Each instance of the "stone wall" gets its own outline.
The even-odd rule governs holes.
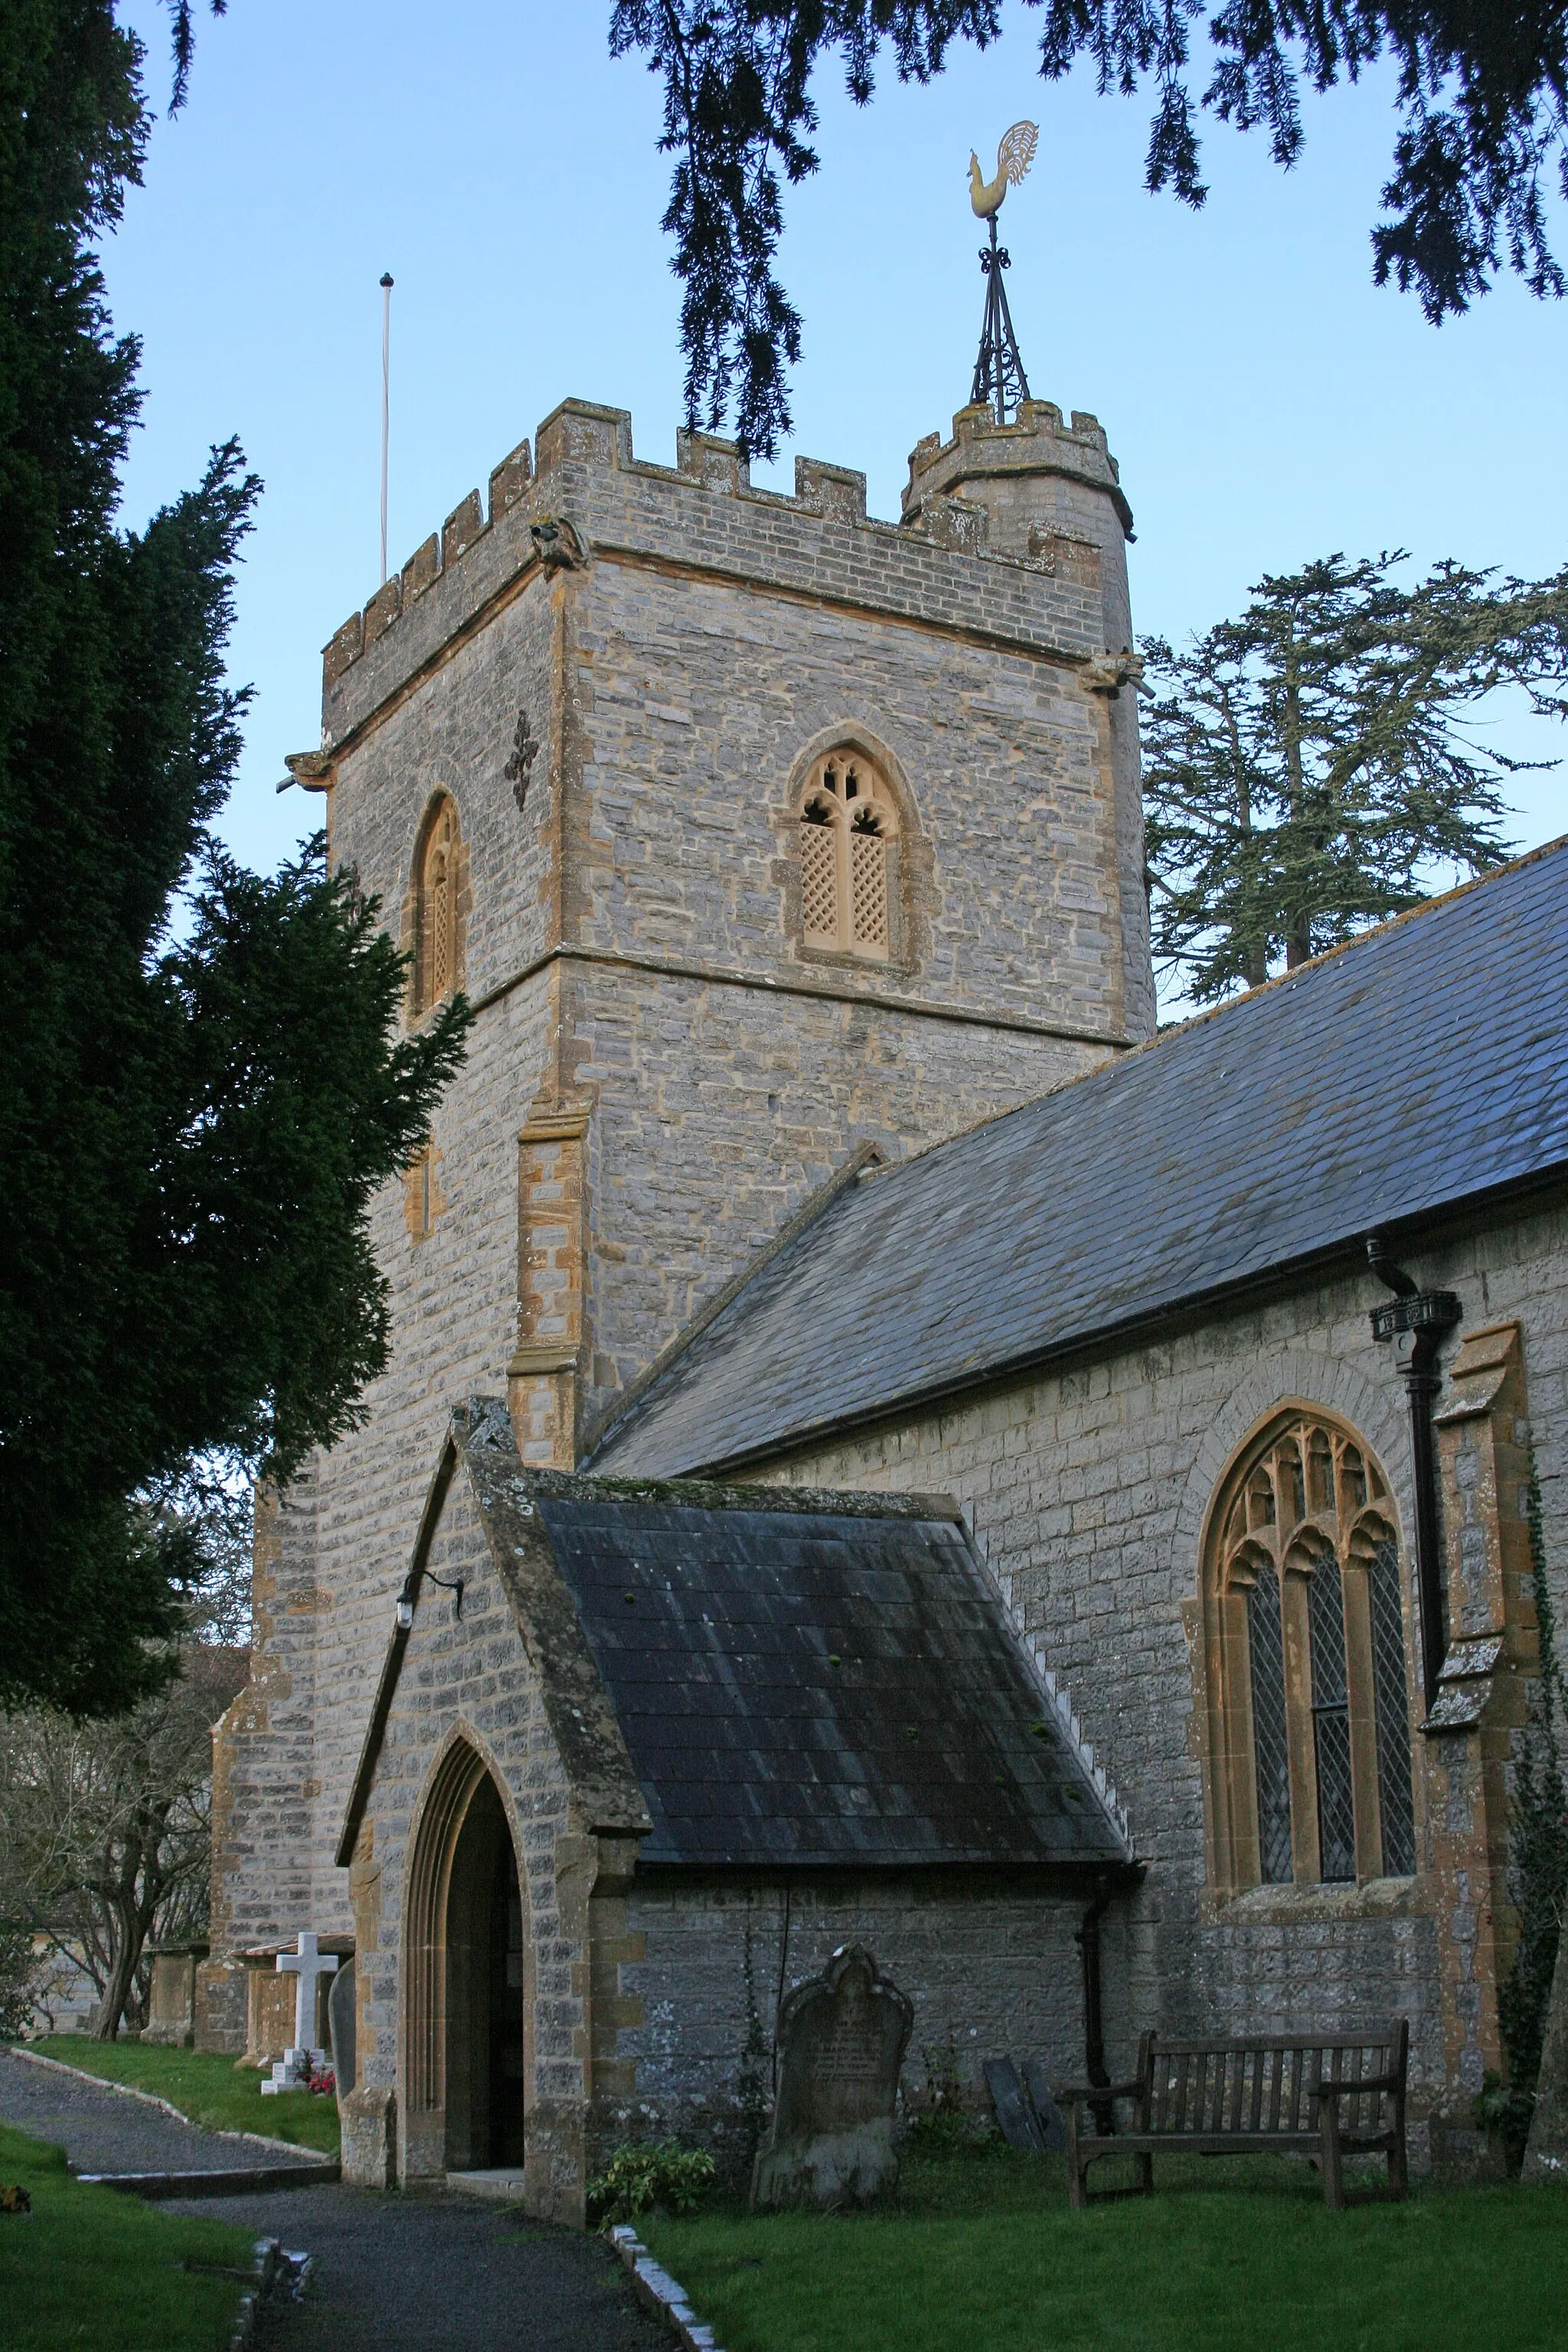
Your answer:
[[[316,1580],[316,1523],[321,1491],[319,1464],[312,1463],[282,1498],[264,1486],[256,1496],[250,1677],[214,1729],[210,1957],[198,1969],[195,2030],[197,2047],[240,2053],[247,2040],[245,1970],[234,1955],[253,1944],[311,1923],[320,1785],[316,1764],[319,1590]]]
[[[1149,1347],[1122,1349],[754,1470],[760,1479],[873,1490],[947,1490],[963,1505],[1021,1627],[1058,1677],[1130,1813],[1135,1850],[1151,1866],[1134,1909],[1152,1955],[1145,2011],[1109,2022],[1123,2038],[1139,2024],[1242,2032],[1398,2011],[1414,2021],[1413,2076],[1427,2108],[1445,2097],[1444,2026],[1432,1857],[1430,1743],[1415,1735],[1419,1875],[1355,1887],[1259,1887],[1221,1905],[1205,1881],[1198,1576],[1205,1510],[1237,1446],[1274,1407],[1298,1398],[1337,1412],[1362,1432],[1389,1475],[1406,1540],[1412,1525],[1406,1408],[1387,1350],[1371,1339],[1367,1312],[1384,1295],[1369,1275],[1353,1271],[1246,1310],[1222,1311]],[[1517,1319],[1558,1610],[1568,1608],[1568,1216],[1560,1206],[1492,1213],[1467,1236],[1402,1255],[1424,1286],[1459,1293],[1467,1328]],[[1406,1591],[1407,1650],[1415,1654],[1413,1612]]]
[[[977,1024],[919,1018],[889,1007],[719,984],[698,976],[649,975],[604,966],[577,968],[564,987],[563,1092],[596,1101],[589,1135],[585,1421],[602,1410],[863,1141],[894,1160],[1047,1090],[1086,1066],[1086,1049],[1047,1035],[1008,1034]]]
[[[403,1946],[413,1842],[434,1769],[446,1748],[460,1738],[486,1765],[499,1790],[518,1858],[524,1908],[525,2096],[533,2128],[528,2158],[533,2210],[581,2220],[584,1979],[587,1952],[585,1906],[579,1901],[575,1922],[563,1920],[560,1878],[581,1860],[570,1831],[567,1781],[540,1692],[463,1478],[452,1484],[427,1561],[436,1576],[466,1579],[460,1622],[450,1596],[431,1585],[424,1590],[385,1730],[371,1803],[347,1877],[353,1892],[358,2073],[349,2168],[367,2185],[375,2185],[373,2150],[395,2137],[382,2120],[395,2102],[398,2179],[444,2173],[444,2123],[408,2098],[405,2026],[410,1959]],[[418,2022],[438,2034],[438,2017]]]
[[[798,1877],[788,1884],[642,1872],[630,1885],[618,1926],[627,1956],[617,1964],[617,1991],[633,2004],[616,2034],[614,2100],[605,2069],[595,2131],[605,2144],[673,2131],[712,2145],[731,2175],[743,2174],[772,2099],[774,2022],[781,1995],[821,1969],[838,1947],[859,1940],[913,2001],[916,2015],[902,2081],[906,2097],[918,2105],[936,2074],[952,2074],[978,2113],[990,2107],[980,2067],[990,2055],[1041,2056],[1054,2083],[1081,2082],[1086,2076],[1082,1963],[1073,1938],[1087,1900],[1019,1873],[1007,1876],[930,1873]],[[1102,1979],[1113,2014],[1126,2015],[1136,1955],[1123,1921],[1113,1914],[1106,1928]],[[1111,2048],[1112,2072],[1131,2053],[1118,2043]]]

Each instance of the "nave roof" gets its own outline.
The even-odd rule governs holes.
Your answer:
[[[1440,1213],[1568,1171],[1568,840],[1563,840],[1401,918],[1036,1101],[838,1192],[604,1431],[586,1466],[615,1475],[672,1476],[773,1459],[830,1434],[1127,1335],[1279,1276],[1343,1260],[1373,1230],[1398,1239]]]

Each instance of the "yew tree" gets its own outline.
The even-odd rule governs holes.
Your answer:
[[[140,401],[135,339],[114,333],[94,248],[141,173],[149,124],[140,44],[106,0],[13,0],[0,18],[0,963],[5,987],[0,1108],[7,1238],[0,1272],[0,1703],[48,1700],[78,1711],[123,1708],[166,1677],[189,1587],[202,1573],[169,1499],[212,1454],[282,1476],[355,1419],[359,1392],[385,1360],[387,1309],[366,1223],[371,1194],[412,1157],[461,1050],[462,1004],[400,1038],[401,962],[375,918],[315,845],[275,876],[257,877],[223,854],[211,831],[235,774],[246,696],[225,679],[235,564],[259,487],[232,441],[216,448],[201,481],[136,530],[117,522],[122,469]]]

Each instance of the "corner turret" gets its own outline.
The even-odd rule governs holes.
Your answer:
[[[1147,950],[1147,909],[1142,894],[1142,821],[1136,697],[1122,688],[1137,677],[1125,549],[1133,537],[1132,516],[1103,429],[1094,415],[1074,411],[1068,425],[1052,402],[1023,401],[1013,422],[999,425],[989,405],[974,404],[957,412],[949,442],[929,434],[914,448],[901,503],[902,527],[942,545],[1026,565],[1056,592],[1079,592],[1086,618],[1100,631],[1101,661],[1084,675],[1092,690],[1105,695],[1124,940],[1130,943],[1125,975],[1128,1027],[1136,1034],[1152,1028],[1155,1009]]]

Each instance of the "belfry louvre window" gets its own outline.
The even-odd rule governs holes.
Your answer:
[[[1411,1874],[1415,1866],[1406,1646],[1399,1542],[1388,1484],[1357,1433],[1325,1416],[1291,1411],[1249,1444],[1222,1481],[1211,1516],[1204,1579],[1214,1869],[1222,1886],[1348,1881]]]
[[[815,761],[799,805],[801,922],[805,945],[819,950],[838,951],[885,962],[892,953],[898,818],[894,797],[872,762],[858,752],[839,749]]]
[[[465,923],[468,910],[467,851],[461,840],[457,807],[449,795],[442,793],[435,801],[422,827],[416,853],[413,894],[413,945],[415,961],[412,1010],[418,1016],[451,996],[461,983]]]

